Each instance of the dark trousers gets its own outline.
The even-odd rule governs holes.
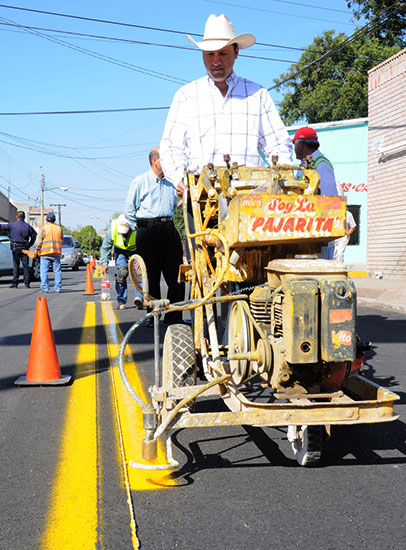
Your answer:
[[[149,294],[156,299],[161,299],[160,285],[161,273],[168,287],[167,297],[171,303],[173,303],[184,300],[184,283],[177,283],[179,267],[183,259],[183,252],[181,240],[179,234],[172,221],[155,223],[147,222],[146,226],[137,228],[136,244],[137,248],[136,253],[142,257],[146,265],[148,276],[149,290]],[[165,316],[165,322],[170,324],[178,322],[182,320],[182,312],[173,312]]]
[[[12,249],[13,263],[13,285],[18,285],[19,279],[19,274],[20,260],[23,268],[24,279],[24,283],[27,287],[30,283],[30,275],[29,260],[27,255],[21,251],[25,248],[16,247]]]

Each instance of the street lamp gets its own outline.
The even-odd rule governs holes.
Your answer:
[[[70,187],[58,186],[57,186],[45,189],[45,178],[44,174],[41,174],[41,226],[42,226],[44,222],[43,218],[44,210],[44,194],[45,190],[49,191],[55,189],[59,189],[63,191],[68,191]]]

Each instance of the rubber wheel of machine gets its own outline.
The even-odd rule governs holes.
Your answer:
[[[179,387],[191,386],[196,384],[196,359],[193,335],[191,327],[181,324],[169,325],[165,334],[163,348],[162,371],[163,384],[164,388],[169,389]],[[191,412],[194,407],[194,402],[189,402],[186,406]]]
[[[321,457],[323,440],[323,426],[313,426],[303,425],[298,428],[297,435],[298,436],[292,443],[292,447],[297,461],[301,466],[310,467],[317,465],[319,462]]]

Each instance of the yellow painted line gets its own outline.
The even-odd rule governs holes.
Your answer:
[[[40,544],[42,550],[78,549],[102,547],[100,518],[98,516],[98,502],[100,498],[100,473],[98,419],[97,376],[96,378],[97,351],[95,335],[96,308],[94,303],[87,303],[83,325],[82,336],[76,360],[77,364],[74,381],[70,389],[59,459],[56,475],[53,484],[45,532]]]
[[[102,269],[102,268],[99,264],[95,269],[93,273],[93,278],[103,278]]]
[[[112,302],[102,302],[102,317],[106,332],[113,386],[113,406],[116,412],[116,417],[119,435],[121,433],[123,465],[127,472],[129,486],[131,490],[154,490],[176,486],[176,481],[171,477],[169,470],[155,471],[139,470],[128,466],[130,461],[145,463],[142,457],[141,444],[145,436],[143,425],[141,408],[130,395],[125,387],[120,375],[118,361],[119,349],[123,336],[120,330],[116,316],[112,308]],[[132,356],[127,347],[124,363],[127,377],[133,389],[145,403],[149,401]],[[158,458],[151,463],[166,464],[165,452],[159,443],[158,448]]]

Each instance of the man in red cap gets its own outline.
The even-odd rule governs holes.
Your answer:
[[[312,167],[320,174],[320,191],[321,195],[334,196],[338,196],[336,181],[332,164],[320,151],[318,137],[316,131],[310,127],[306,126],[298,129],[295,134],[292,140],[294,147],[296,158],[303,161],[309,156],[312,158]],[[334,241],[327,246],[322,248],[322,257],[329,259],[333,259],[334,249]],[[300,170],[295,177],[300,178],[301,172]]]
[[[322,195],[333,196],[338,195],[334,171],[332,164],[320,151],[318,137],[316,132],[312,127],[305,126],[297,130],[292,140],[294,147],[296,158],[303,161],[306,157],[311,156],[312,158],[312,167],[320,174],[320,191]],[[300,177],[300,171],[297,176]]]

